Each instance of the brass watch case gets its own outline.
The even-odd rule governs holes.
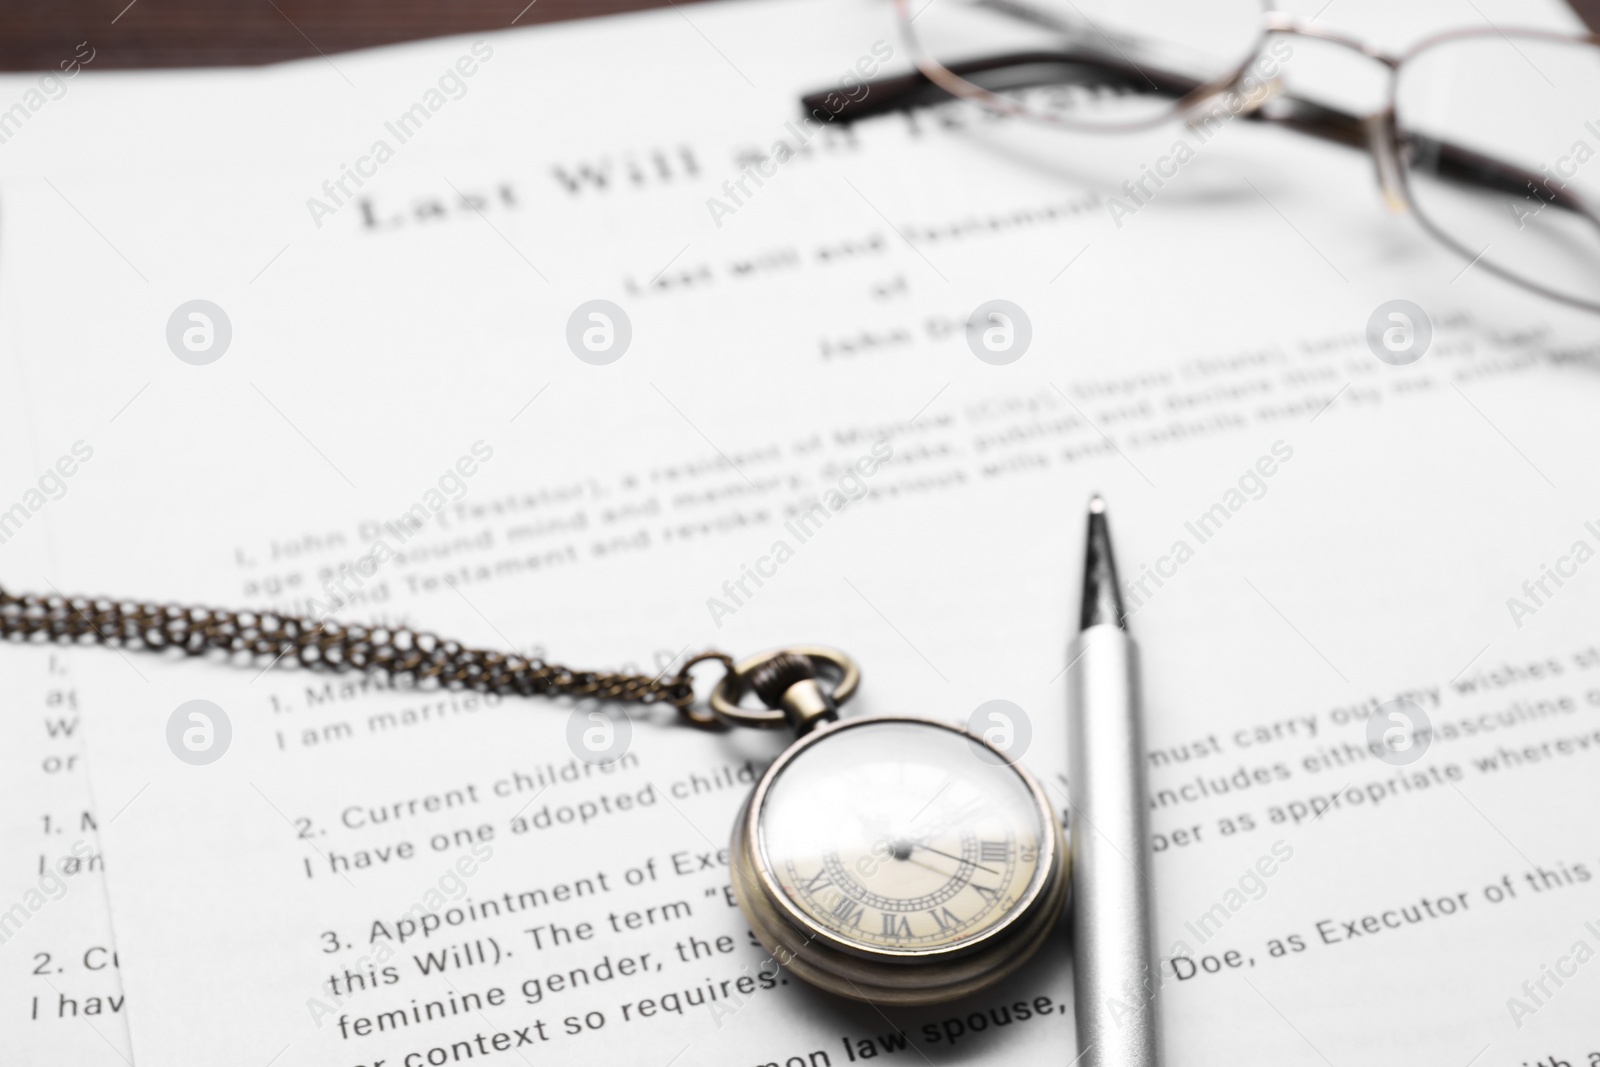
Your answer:
[[[845,730],[872,723],[901,722],[951,731],[1005,759],[1004,754],[982,738],[949,723],[915,716],[877,716],[833,722],[817,729],[786,750],[763,775],[741,809],[731,837],[730,865],[735,896],[756,937],[782,967],[814,986],[853,1000],[900,1006],[937,1004],[966,996],[992,986],[1018,969],[1047,941],[1065,909],[1069,892],[1069,854],[1059,821],[1038,781],[1017,763],[1008,764],[1027,787],[1046,832],[1041,842],[1038,869],[1022,904],[1009,919],[975,939],[947,949],[875,950],[840,940],[794,907],[781,891],[763,854],[758,819],[772,784],[797,755]]]

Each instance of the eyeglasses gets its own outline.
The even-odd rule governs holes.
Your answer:
[[[894,0],[917,72],[868,82],[857,91],[816,93],[801,101],[808,113],[835,122],[850,122],[958,97],[996,113],[1081,132],[1128,132],[1184,120],[1202,139],[1235,117],[1265,122],[1371,153],[1380,190],[1392,211],[1412,211],[1427,232],[1472,264],[1516,285],[1572,306],[1600,313],[1600,35],[1483,26],[1436,34],[1397,55],[1249,0]],[[1386,103],[1373,114],[1359,115],[1285,92],[1281,67],[1293,54],[1292,38],[1311,38],[1354,51],[1387,69]]]

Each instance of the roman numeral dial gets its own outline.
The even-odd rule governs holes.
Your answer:
[[[1045,835],[1038,803],[1014,770],[977,759],[960,733],[896,723],[905,734],[904,743],[868,744],[869,730],[845,731],[781,772],[767,795],[758,822],[764,864],[778,896],[802,924],[816,927],[817,935],[877,949],[916,951],[953,947],[988,934],[1011,921],[1036,887],[1041,842]]]

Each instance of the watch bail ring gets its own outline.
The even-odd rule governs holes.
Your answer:
[[[855,661],[843,652],[825,646],[795,645],[759,653],[740,662],[728,671],[712,691],[709,701],[710,709],[716,717],[729,725],[769,729],[789,726],[788,716],[780,709],[743,707],[741,701],[748,690],[751,677],[765,665],[783,654],[805,656],[836,676],[838,680],[831,694],[835,703],[842,704],[850,699],[859,687],[861,672]]]

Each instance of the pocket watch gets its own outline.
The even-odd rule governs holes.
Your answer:
[[[853,662],[834,650],[806,647],[761,654],[735,666],[712,693],[712,713],[737,725],[790,726],[800,736],[759,779],[735,822],[730,848],[733,889],[743,912],[763,946],[792,973],[829,992],[874,1003],[917,1006],[953,999],[984,989],[1019,968],[1048,939],[1066,903],[1068,855],[1058,821],[1039,783],[1000,749],[961,727],[929,718],[895,715],[839,719],[836,706],[855,691],[860,674]],[[772,711],[745,710],[735,702],[746,682]],[[831,693],[821,686],[817,663],[830,665],[840,680]]]
[[[791,727],[798,738],[761,776],[735,822],[729,857],[735,896],[756,937],[790,973],[828,991],[853,999],[899,1005],[933,1004],[976,992],[1011,974],[1046,941],[1064,910],[1068,893],[1068,856],[1059,822],[1038,782],[1002,750],[961,727],[929,718],[892,715],[840,720],[837,710],[859,687],[860,669],[847,655],[824,647],[800,646],[760,654],[737,664],[721,651],[694,655],[673,676],[576,670],[538,658],[478,649],[404,627],[363,626],[265,611],[238,611],[101,598],[13,594],[0,587],[0,637],[225,656],[233,664],[268,658],[312,669],[386,674],[415,686],[672,706],[693,726]],[[709,713],[696,706],[692,668],[714,659],[726,672],[711,693]],[[750,709],[740,702],[752,691],[766,707]]]

